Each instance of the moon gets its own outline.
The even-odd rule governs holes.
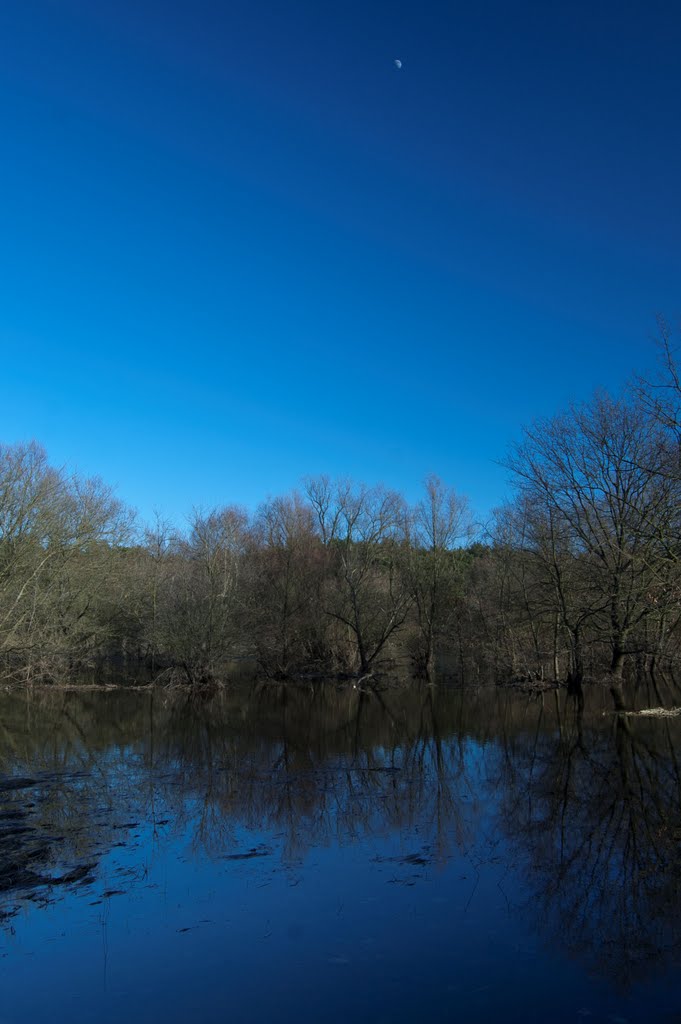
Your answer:
[[[402,68],[402,62],[400,59],[396,59],[395,58],[394,63],[395,66],[398,70]]]

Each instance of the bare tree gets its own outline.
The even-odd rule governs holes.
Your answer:
[[[466,540],[470,540],[473,526],[468,500],[446,486],[436,475],[429,475],[424,482],[425,497],[410,511],[408,531],[409,546],[408,581],[414,601],[418,634],[418,661],[429,679],[434,673],[436,644],[444,638],[460,593],[462,564],[456,553],[457,545]]]
[[[320,592],[325,560],[325,553],[319,537],[312,507],[295,491],[291,496],[273,498],[259,509],[252,533],[250,596],[250,621],[260,664],[269,672],[279,677],[285,677],[296,671],[321,669],[325,663],[325,625],[320,604]]]
[[[411,596],[405,579],[403,557],[406,538],[406,512],[403,497],[383,487],[354,486],[346,480],[333,485],[325,478],[307,481],[307,495],[318,521],[320,533],[332,556],[324,594],[324,610],[343,628],[350,645],[352,667],[362,674],[368,673],[388,642],[403,627],[411,602]]]
[[[174,562],[177,569],[173,575],[172,596],[166,630],[173,662],[180,663],[191,683],[211,681],[220,674],[225,660],[233,650],[238,635],[237,622],[240,598],[240,582],[247,541],[248,516],[239,506],[226,506],[206,512],[195,510],[191,516],[189,538],[176,541]]]
[[[660,574],[660,557],[665,538],[673,531],[678,507],[675,484],[659,472],[660,457],[664,451],[659,425],[640,401],[627,395],[617,400],[601,392],[587,404],[571,408],[566,414],[539,422],[526,429],[523,442],[516,445],[506,463],[515,475],[519,500],[536,510],[532,523],[531,547],[553,582],[561,624],[571,635],[573,646],[573,673],[582,674],[580,628],[588,621],[592,642],[607,644],[610,652],[609,672],[620,677],[626,656],[640,649],[642,630],[648,618],[659,615],[660,608],[668,599],[668,579]]]

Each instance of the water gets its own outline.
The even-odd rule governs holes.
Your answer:
[[[267,1021],[618,1021],[681,1020],[681,854],[680,719],[627,719],[609,714],[607,694],[591,693],[581,717],[556,693],[537,698],[499,690],[452,692],[388,689],[377,695],[328,687],[316,690],[258,687],[200,702],[156,692],[61,692],[0,694],[0,1024],[30,1021]]]

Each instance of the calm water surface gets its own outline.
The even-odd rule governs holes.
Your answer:
[[[0,693],[0,1022],[241,1021],[681,1021],[681,720],[625,718],[607,713],[607,695],[588,694],[585,714],[579,716],[560,693],[537,699],[502,690],[439,692],[432,689],[362,693],[327,687],[316,691],[262,687],[197,703],[158,692]]]

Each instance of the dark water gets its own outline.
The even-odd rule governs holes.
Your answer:
[[[0,694],[0,1023],[61,1021],[372,1021],[681,1021],[681,719],[625,718],[604,713],[607,695],[590,694],[582,717],[557,693],[539,699],[498,690],[440,693],[389,689],[378,695],[328,688],[315,692],[266,688],[220,695],[207,704],[145,692]]]

